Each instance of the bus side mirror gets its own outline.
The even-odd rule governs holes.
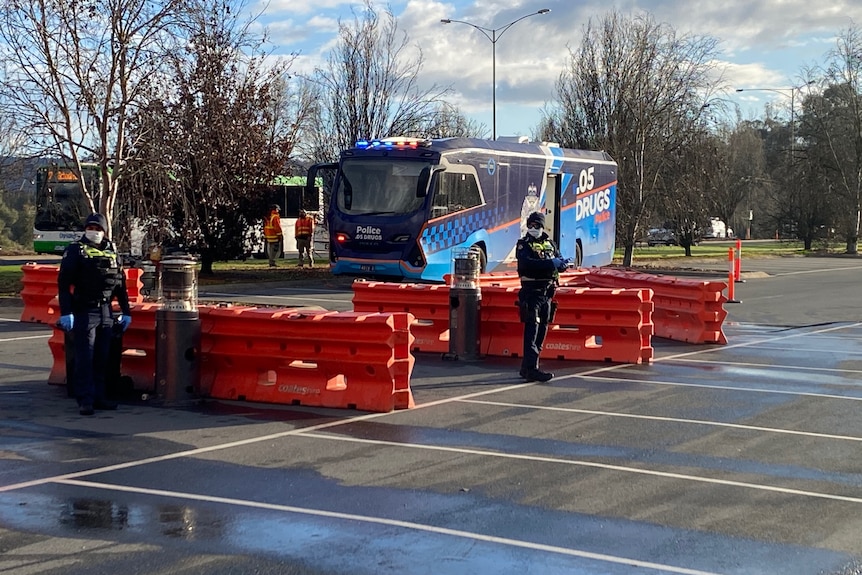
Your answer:
[[[445,167],[441,166],[431,167],[430,166],[422,169],[419,176],[417,184],[416,197],[418,198],[422,198],[427,196],[431,179],[434,173],[445,171]]]

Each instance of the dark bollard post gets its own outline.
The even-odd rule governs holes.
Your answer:
[[[480,319],[481,291],[479,283],[479,260],[476,254],[468,250],[463,250],[455,255],[450,292],[449,321],[449,352],[444,355],[444,359],[459,360],[480,360]]]
[[[174,256],[161,262],[159,282],[161,308],[156,313],[156,356],[155,389],[158,399],[166,403],[174,403],[195,398],[200,386],[200,350],[201,330],[199,312],[197,308],[197,263],[192,257]]]

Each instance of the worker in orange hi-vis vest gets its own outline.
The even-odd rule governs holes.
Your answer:
[[[269,261],[269,267],[273,268],[276,267],[276,259],[280,252],[283,235],[280,219],[280,207],[276,204],[272,204],[270,213],[264,220],[264,226],[263,231],[266,244],[266,250]]]
[[[298,253],[298,267],[303,267],[306,257],[310,268],[314,267],[311,247],[313,238],[314,228],[314,220],[304,209],[300,209],[299,216],[295,224],[295,236]]]

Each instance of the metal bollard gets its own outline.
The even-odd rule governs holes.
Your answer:
[[[140,266],[143,272],[140,278],[142,286],[140,291],[146,300],[153,301],[157,299],[158,289],[158,278],[156,265],[144,263]]]
[[[449,324],[449,353],[444,355],[444,359],[459,360],[480,360],[480,323],[481,289],[479,285],[479,260],[476,253],[465,250],[455,254],[452,283],[450,287]]]
[[[201,326],[197,304],[197,262],[191,257],[175,257],[160,262],[159,299],[162,305],[156,313],[156,357],[155,390],[159,399],[166,403],[174,403],[194,398],[200,387],[200,357]]]

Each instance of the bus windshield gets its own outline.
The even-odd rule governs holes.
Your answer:
[[[341,177],[337,183],[334,195],[338,209],[345,214],[355,215],[410,214],[421,208],[425,199],[423,194],[419,194],[417,188],[421,171],[431,164],[426,161],[406,161],[402,158],[348,158],[343,161],[341,168]]]
[[[44,231],[81,231],[84,219],[89,212],[81,190],[80,184],[76,182],[61,183],[57,182],[43,182],[43,187],[39,190],[35,220],[35,228]]]

